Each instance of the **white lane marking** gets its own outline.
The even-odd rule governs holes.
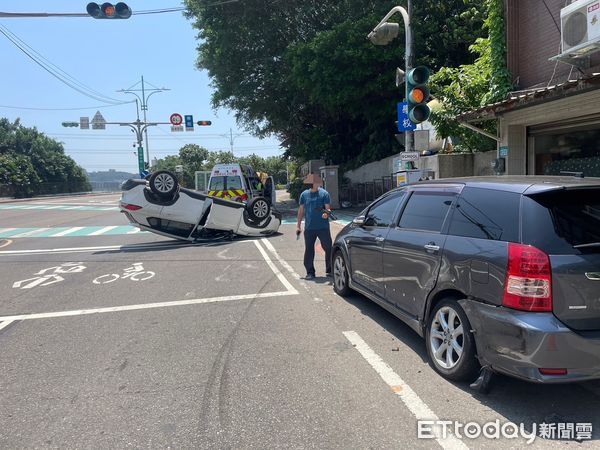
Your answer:
[[[16,230],[18,228],[1,228],[0,231],[0,233],[4,233]]]
[[[399,375],[395,373],[391,367],[380,358],[356,332],[352,331],[346,331],[342,333],[354,346],[363,357],[388,385],[395,394],[399,396],[405,405],[417,420],[429,420],[438,421],[439,419],[429,407],[424,403],[410,386],[401,379]],[[443,439],[440,427],[434,427],[434,433],[436,436],[436,440],[443,449],[469,449],[464,443],[453,435],[449,434]]]
[[[40,232],[48,230],[49,228],[45,227],[47,228],[36,228],[36,229],[21,233],[11,236],[11,238],[18,238],[27,237],[37,233]]]
[[[161,249],[178,247],[187,248],[192,248],[196,246],[192,245],[185,245],[173,240],[173,244],[161,245],[119,245],[107,246],[85,247],[64,248],[44,249],[22,250],[18,250],[0,251],[0,255],[13,255],[22,256],[27,255],[50,254],[81,253],[86,253],[98,251],[130,251],[154,249]],[[240,241],[227,244],[229,245],[237,245],[253,241]],[[203,245],[203,247],[207,247],[209,245]]]
[[[84,228],[85,227],[73,227],[66,230],[59,232],[55,234],[51,235],[51,237],[58,237],[67,235],[75,232],[80,230]]]
[[[284,291],[280,292],[262,293],[242,295],[236,295],[220,297],[196,299],[150,303],[98,308],[41,313],[8,316],[0,317],[0,322],[19,320],[30,320],[52,318],[86,315],[106,313],[169,307],[221,302],[252,299],[278,297],[294,295],[299,294],[296,292]]]
[[[0,248],[6,247],[10,245],[13,241],[10,239],[0,239],[0,241],[5,241],[4,243],[0,243]]]
[[[9,325],[14,321],[12,320],[8,320],[6,321],[0,321],[0,330],[1,330]]]
[[[117,228],[117,226],[107,226],[103,228],[94,232],[88,234],[88,236],[96,236],[101,235],[113,229]]]
[[[141,230],[140,228],[134,227],[134,229],[133,230],[126,233],[127,234],[136,234],[140,232]]]
[[[83,206],[68,206],[63,209],[65,210],[77,210],[85,207]]]
[[[281,282],[288,290],[289,293],[298,294],[298,292],[279,270],[271,260],[266,252],[257,240],[253,241],[270,268]]]
[[[265,246],[282,265],[294,278],[298,279],[302,278],[300,276],[293,268],[289,263],[282,258],[280,256],[274,247],[268,239],[262,238],[261,240]]]
[[[63,207],[59,205],[57,206],[47,206],[43,209],[50,210],[55,209],[59,209]]]

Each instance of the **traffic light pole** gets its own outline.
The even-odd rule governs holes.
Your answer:
[[[408,75],[413,66],[413,42],[410,18],[412,15],[412,0],[408,0],[408,11],[404,8],[400,6],[396,6],[391,10],[386,15],[368,36],[370,38],[377,29],[386,23],[388,19],[396,13],[400,13],[403,17],[405,28],[405,74]],[[405,133],[405,151],[413,151],[413,132],[408,130]],[[406,100],[408,101],[408,83],[405,83],[406,86],[405,91]]]

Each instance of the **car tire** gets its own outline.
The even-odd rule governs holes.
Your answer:
[[[469,321],[464,311],[457,301],[452,299],[445,299],[438,303],[429,317],[426,332],[426,345],[429,358],[434,370],[445,378],[454,381],[472,381],[476,376],[480,368],[476,355],[476,345]]]
[[[266,198],[262,197],[256,197],[251,200],[246,206],[249,217],[252,221],[260,222],[264,220],[269,217],[271,211],[271,207],[269,202]]]
[[[334,255],[333,260],[333,266],[332,270],[333,280],[333,286],[334,290],[338,295],[342,296],[346,296],[351,293],[351,289],[349,286],[349,276],[347,263],[342,251],[341,250],[337,250]]]
[[[172,197],[178,189],[178,181],[176,176],[172,172],[164,170],[162,170],[153,173],[150,177],[149,182],[150,188],[152,192],[163,199]]]

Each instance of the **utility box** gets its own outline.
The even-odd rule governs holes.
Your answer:
[[[323,186],[326,191],[330,194],[331,202],[331,207],[334,209],[340,209],[339,194],[339,166],[335,165],[331,165],[329,166],[321,166],[319,169],[321,177],[323,180]]]

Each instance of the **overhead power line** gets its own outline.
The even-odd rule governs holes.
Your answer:
[[[51,75],[72,89],[88,97],[101,102],[116,105],[120,105],[130,103],[108,97],[98,92],[81,82],[47,59],[4,26],[0,24],[0,32],[14,45],[29,58]]]
[[[0,105],[0,108],[12,109],[23,110],[50,111],[70,111],[85,110],[98,109],[118,106],[122,106],[124,104],[122,103],[118,104],[104,105],[91,106],[87,107],[78,107],[56,108],[32,107],[21,106],[5,105]],[[127,103],[135,103],[135,99],[134,101],[126,102]]]

